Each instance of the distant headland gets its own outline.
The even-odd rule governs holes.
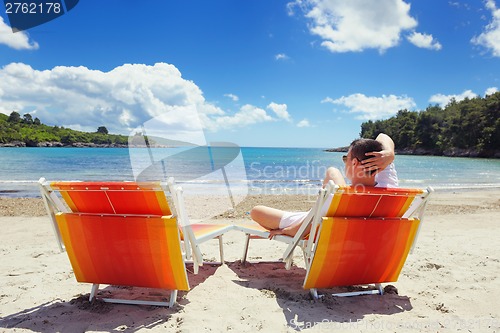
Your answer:
[[[18,112],[12,112],[9,116],[0,113],[0,147],[65,147],[88,148],[122,148],[137,147],[166,148],[186,146],[192,146],[192,144],[185,142],[154,137],[148,137],[138,133],[131,137],[123,135],[110,134],[105,126],[99,126],[95,132],[84,132],[58,126],[49,126],[41,123],[38,118],[33,118],[30,114],[26,114],[22,117]]]
[[[398,154],[415,155],[427,155],[465,157],[500,158],[500,91],[483,97],[467,98],[459,102],[453,100],[444,108],[437,105],[427,107],[425,110],[417,111],[399,110],[396,115],[386,120],[368,121],[361,124],[360,138],[374,138],[380,133],[385,133],[393,139]],[[347,151],[347,147],[340,147],[326,150],[343,152]]]

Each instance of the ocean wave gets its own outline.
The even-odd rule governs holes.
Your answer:
[[[229,179],[228,182],[230,183],[263,184],[318,184],[322,182],[318,179],[292,179],[288,180],[278,179],[252,180],[254,179]],[[221,183],[222,185],[226,181],[222,179],[195,179],[193,180],[179,180],[175,182],[182,184],[214,184]]]
[[[255,180],[247,179],[236,179],[229,181],[230,189],[235,193],[254,195],[316,195],[321,186],[321,182],[316,179],[302,179],[294,180],[272,179]],[[437,182],[426,179],[400,179],[400,187],[405,188],[423,188],[431,185],[434,190],[447,192],[450,191],[489,190],[500,189],[500,182],[476,183],[452,182],[441,181]],[[40,195],[37,185],[38,181],[32,180],[0,180],[0,196],[9,197],[39,197]],[[193,180],[177,183],[193,193],[214,193],[220,190],[225,190],[226,182],[222,179],[204,179],[200,180]]]
[[[419,184],[429,182],[425,180],[408,179],[399,179],[399,183],[401,184],[410,183],[415,184]]]
[[[39,182],[36,180],[0,180],[0,184],[36,184]]]
[[[500,189],[500,184],[496,183],[490,183],[488,184],[448,184],[436,185],[432,185],[433,189],[438,190],[466,190],[487,189]]]

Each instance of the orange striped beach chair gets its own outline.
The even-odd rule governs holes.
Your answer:
[[[319,298],[317,289],[341,286],[367,285],[374,284],[375,289],[333,294],[337,296],[352,296],[364,294],[383,294],[382,283],[396,282],[408,255],[414,246],[429,197],[434,190],[430,187],[425,190],[416,189],[363,187],[340,187],[330,182],[320,193],[319,203],[312,219],[309,235],[316,235],[306,240],[303,249],[306,267],[306,275],[303,287],[309,289],[313,298]],[[307,235],[308,224],[303,224],[284,254],[284,261],[290,264],[294,249]]]
[[[203,263],[199,243],[218,237],[221,254],[221,262],[223,262],[222,235],[232,227],[226,225],[190,224],[183,207],[182,190],[170,179],[168,183],[150,182],[48,182],[41,177],[39,185],[46,208],[52,222],[60,250],[66,251],[78,282],[92,283],[90,302],[96,297],[100,284],[166,289],[171,290],[170,302],[161,302],[104,298],[106,302],[171,306],[175,304],[178,290],[188,291],[189,287],[185,264],[188,258],[192,258],[195,274]],[[166,194],[170,194],[173,205],[169,205]]]

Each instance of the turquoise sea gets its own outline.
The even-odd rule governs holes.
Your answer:
[[[139,148],[0,148],[0,196],[21,197],[38,197],[39,193],[36,183],[41,176],[49,180],[133,180],[137,177],[150,180],[173,176],[180,184],[197,184],[198,190],[210,192],[212,185],[227,182],[245,189],[251,194],[266,193],[287,194],[316,192],[319,187],[327,166],[335,166],[343,171],[342,153],[331,153],[319,148],[264,148],[240,147],[223,150],[224,158],[214,161],[202,154],[198,155],[189,154],[190,148],[155,148],[150,150]],[[395,162],[399,177],[401,187],[424,187],[431,186],[438,190],[470,189],[475,188],[500,188],[500,159],[453,158],[447,157],[397,155]],[[162,167],[162,172],[150,173],[142,172],[152,164]]]

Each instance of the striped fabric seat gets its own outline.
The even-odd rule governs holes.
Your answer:
[[[425,190],[417,189],[389,188],[367,187],[369,186],[357,187],[348,187],[339,187],[335,193],[329,195],[325,203],[328,207],[324,215],[331,217],[335,216],[350,217],[402,217],[411,205],[416,197],[423,194]]]
[[[331,182],[321,191],[316,204],[312,211],[310,220],[305,221],[284,254],[285,262],[290,263],[294,248],[302,242],[307,272],[303,287],[310,290],[313,297],[318,298],[317,289],[344,286],[375,284],[376,290],[341,293],[333,294],[337,296],[351,296],[363,294],[383,293],[381,283],[396,282],[408,255],[414,245],[429,196],[433,191],[431,187],[426,190],[416,189],[361,187],[338,187]],[[309,233],[316,236],[304,241],[303,238]]]
[[[174,306],[178,290],[190,290],[185,265],[187,259],[192,259],[195,274],[204,261],[198,244],[218,237],[222,261],[222,235],[232,227],[228,225],[190,224],[183,207],[182,190],[170,179],[168,183],[150,182],[47,182],[42,178],[39,183],[43,199],[52,221],[60,249],[67,252],[77,281],[93,284],[90,300],[95,298],[100,284],[166,289],[171,290],[170,303],[134,300],[102,299],[110,302]]]
[[[323,220],[313,259],[308,270],[304,285],[305,289],[318,288],[327,288],[335,286],[361,285],[375,283],[393,282],[397,280],[415,237],[420,221],[414,218],[408,219],[397,219],[391,218],[385,219],[373,218],[367,219],[355,218],[330,217]]]
[[[123,214],[154,215],[163,216],[172,214],[160,182],[141,183],[131,182],[50,182],[50,189],[58,191],[72,212],[107,214]]]
[[[189,291],[189,285],[181,247],[176,218],[170,217],[155,217],[106,215],[101,215],[78,213],[56,213],[56,220],[77,281],[94,284],[91,297],[95,295],[99,284],[153,288],[172,290],[169,306],[174,304],[178,290]],[[162,302],[147,302],[143,304],[158,305],[168,305]],[[103,300],[112,302],[116,299],[104,298]],[[142,304],[136,301],[129,301],[134,304]]]

